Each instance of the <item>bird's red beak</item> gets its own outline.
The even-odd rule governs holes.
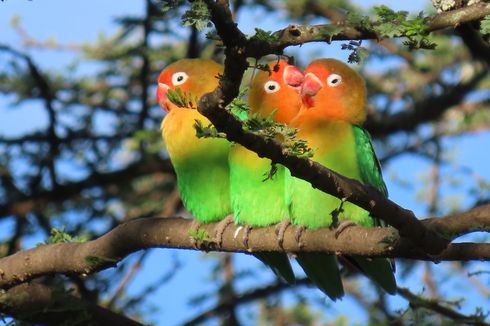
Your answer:
[[[159,81],[156,94],[158,104],[166,111],[168,112],[169,110],[168,103],[167,105],[168,99],[166,95],[168,91],[169,87],[169,86],[164,83],[160,83]]]
[[[308,107],[312,107],[314,104],[314,100],[313,98],[323,86],[321,81],[317,76],[312,73],[307,73],[305,76],[302,86],[301,91],[301,95],[303,103]]]
[[[291,65],[289,65],[285,67],[284,74],[284,80],[286,84],[292,87],[300,87],[303,82],[304,78],[304,76],[303,72],[296,67]]]

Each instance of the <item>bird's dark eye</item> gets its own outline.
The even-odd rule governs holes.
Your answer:
[[[342,78],[340,75],[336,74],[332,74],[327,77],[327,85],[332,86],[330,87],[335,87],[341,84],[342,80]]]
[[[268,93],[273,93],[277,92],[280,88],[280,86],[278,82],[274,81],[269,81],[264,84],[264,90]]]
[[[172,83],[175,87],[176,86],[183,84],[188,79],[188,75],[184,72],[177,72],[172,75]]]

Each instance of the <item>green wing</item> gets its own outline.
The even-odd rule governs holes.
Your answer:
[[[358,164],[363,182],[375,187],[388,198],[388,192],[385,184],[383,180],[380,164],[375,154],[372,144],[371,137],[367,131],[358,126],[353,126],[353,129],[356,146],[356,155],[358,160]]]
[[[373,186],[384,195],[387,197],[388,193],[386,186],[383,180],[380,164],[375,154],[372,144],[371,138],[368,132],[359,126],[353,126],[353,130],[356,147],[356,154],[361,177],[363,183]],[[370,278],[383,288],[387,292],[391,294],[395,294],[397,289],[392,262],[386,258],[369,258],[354,256],[352,257],[362,271]],[[376,225],[383,225],[382,221],[373,217]]]

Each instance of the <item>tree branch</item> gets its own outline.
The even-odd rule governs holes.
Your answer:
[[[109,325],[138,326],[142,324],[122,315],[85,300],[76,297],[61,289],[55,289],[37,282],[19,285],[4,292],[0,292],[0,311],[20,320],[52,325],[59,324],[68,320],[76,320],[79,324],[94,325]]]
[[[415,310],[415,309],[422,308],[433,311],[441,315],[451,319],[455,322],[459,324],[486,326],[490,325],[490,324],[484,322],[485,316],[482,314],[464,315],[450,308],[443,305],[436,300],[432,299],[426,299],[414,294],[405,288],[398,288],[397,291],[401,296],[408,300],[411,308]]]
[[[116,266],[118,262],[131,253],[140,250],[151,248],[195,249],[188,233],[193,221],[180,218],[143,218],[129,221],[118,226],[99,238],[85,243],[63,243],[48,245],[43,245],[0,259],[0,289],[6,289],[40,276],[57,273],[85,275]],[[245,247],[241,239],[239,226],[234,225],[227,228],[223,235],[223,243],[219,249],[211,239],[200,241],[201,249],[207,251],[241,252],[246,253],[264,251],[283,251],[287,252],[312,251],[346,255],[397,257],[431,261],[449,261],[490,260],[490,244],[464,243],[451,244],[439,255],[428,255],[414,246],[409,239],[400,237],[396,229],[390,227],[384,228],[368,228],[353,226],[346,229],[337,237],[335,231],[328,228],[304,231],[301,238],[301,249],[295,238],[296,227],[292,226],[285,231],[283,247],[278,245],[273,226],[251,230],[249,238],[249,248]],[[477,231],[490,231],[490,205],[484,205],[464,213],[438,218],[433,218],[421,221],[424,225],[433,227],[450,238]],[[200,227],[208,234],[214,234],[216,224],[207,224]]]

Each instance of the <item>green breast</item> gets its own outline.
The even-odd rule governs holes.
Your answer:
[[[180,194],[184,205],[200,222],[207,223],[220,220],[231,213],[229,185],[229,177],[228,158],[230,143],[223,139],[199,138],[195,137],[194,120],[200,118],[205,126],[210,122],[195,110],[183,109],[181,110],[172,110],[165,118],[162,124],[163,136],[168,152],[176,173]]]
[[[361,180],[360,172],[356,155],[356,143],[351,125],[344,122],[316,121],[310,123],[306,122],[300,129],[298,137],[306,140],[310,146],[316,151],[312,159],[317,162],[343,175],[357,180]],[[290,212],[293,223],[304,225],[311,228],[330,226],[332,222],[332,213],[339,212],[338,219],[348,218],[361,225],[369,226],[373,223],[367,211],[353,204],[345,202],[340,213],[341,200],[335,197],[315,189],[308,182],[292,177],[287,180],[287,187],[291,199]]]
[[[271,160],[259,158],[254,152],[248,150],[240,145],[237,144],[232,146],[229,157],[230,167],[230,178],[231,200],[236,222],[242,224],[247,224],[253,226],[265,226],[277,223],[288,218],[288,212],[285,200],[285,173],[286,169],[282,166],[277,166],[277,171],[272,179],[264,180],[271,169]]]

